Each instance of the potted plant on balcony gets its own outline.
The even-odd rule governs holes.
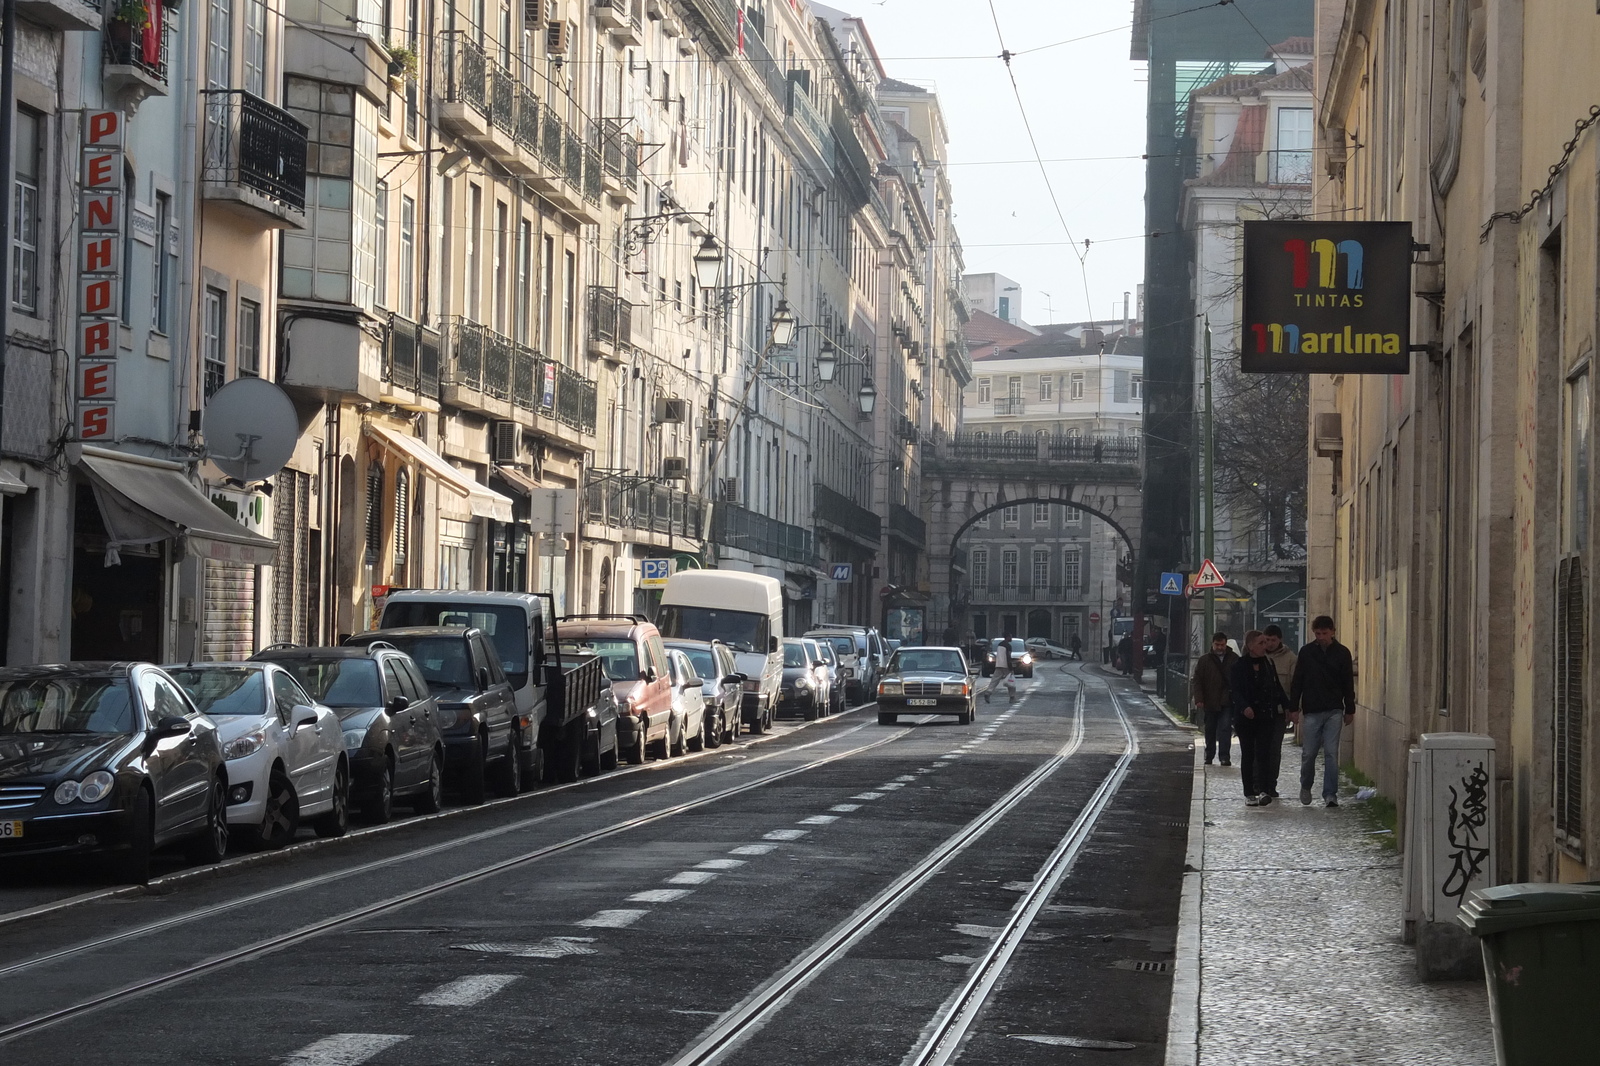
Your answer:
[[[106,26],[106,33],[115,63],[129,63],[133,54],[133,41],[151,25],[151,15],[146,0],[118,0]]]
[[[391,88],[396,92],[404,92],[404,82],[415,81],[418,75],[419,63],[417,52],[407,45],[387,42],[386,47],[389,57],[388,73]]]

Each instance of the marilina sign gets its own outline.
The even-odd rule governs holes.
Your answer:
[[[1243,294],[1244,328],[1240,339],[1242,371],[1348,374],[1407,374],[1409,369],[1412,234],[1410,222],[1257,221],[1244,223]]]

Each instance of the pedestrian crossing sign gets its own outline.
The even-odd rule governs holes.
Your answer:
[[[1215,565],[1210,559],[1205,559],[1193,583],[1193,587],[1200,590],[1224,587],[1228,583]]]
[[[1183,595],[1183,574],[1176,572],[1162,572],[1160,588],[1163,595]]]

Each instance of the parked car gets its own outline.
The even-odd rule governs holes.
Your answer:
[[[147,664],[81,662],[0,669],[0,859],[47,855],[104,855],[116,879],[142,883],[149,878],[152,851],[173,842],[187,842],[191,859],[213,863],[224,855],[228,842],[227,802],[229,778],[216,723],[197,711],[179,686],[160,668]]]
[[[778,700],[783,660],[779,643],[784,635],[782,586],[773,578],[764,575],[716,569],[692,569],[672,573],[663,592],[658,620],[663,636],[675,639],[720,640],[734,650],[739,671],[745,675],[742,711],[744,724],[752,733],[760,733],[770,725]]]
[[[1070,650],[1045,638],[1036,637],[1027,639],[1025,643],[1028,651],[1033,657],[1035,661],[1042,659],[1071,659],[1071,654]]]
[[[585,737],[583,744],[580,770],[592,775],[616,769],[619,761],[620,749],[618,729],[619,714],[617,702],[608,683],[601,690],[598,696],[585,711],[584,725]]]
[[[876,683],[887,657],[886,647],[876,629],[870,627],[835,624],[824,624],[802,635],[814,639],[829,639],[840,658],[841,671],[845,677],[847,698],[854,703],[862,703],[871,699],[876,690]]]
[[[808,638],[802,638],[806,653],[813,665],[813,673],[816,680],[820,715],[825,716],[831,714],[834,707],[834,696],[833,673],[827,662],[823,657],[819,640]]]
[[[815,663],[820,660],[812,658],[804,640],[788,639],[782,642],[783,668],[778,709],[779,716],[798,715],[808,720],[814,720],[824,712],[826,695],[819,687]]]
[[[971,723],[976,717],[975,686],[969,674],[967,661],[961,649],[954,647],[917,647],[896,652],[887,665],[877,691],[879,724],[894,724],[901,713],[954,714],[962,725]]]
[[[1013,676],[1029,678],[1034,677],[1034,657],[1028,650],[1023,638],[1011,638],[1009,649]],[[986,647],[982,675],[987,678],[993,675],[995,668],[995,652],[1004,638],[991,638]]]
[[[663,758],[670,749],[672,721],[672,688],[666,653],[658,629],[640,615],[570,615],[560,619],[560,639],[563,647],[579,654],[598,657],[614,698],[617,712],[617,737],[621,752],[633,763],[643,763],[648,748],[658,746]]]
[[[733,651],[719,641],[673,640],[663,641],[666,649],[684,652],[702,680],[702,694],[705,705],[705,745],[715,748],[725,741],[731,742],[741,734],[741,704],[744,675],[738,672]]]
[[[829,682],[830,702],[830,713],[842,713],[848,708],[845,692],[845,683],[840,670],[838,656],[831,642],[825,639],[817,639],[815,643],[820,657],[825,664]]]
[[[438,700],[446,758],[444,786],[457,789],[468,803],[483,803],[490,787],[500,796],[514,796],[522,790],[521,760],[517,757],[519,724],[514,696],[494,647],[483,632],[477,628],[430,626],[371,631],[346,638],[345,645],[353,648],[382,641],[409,655],[418,667],[430,693]]]
[[[684,652],[668,648],[666,652],[672,681],[674,701],[674,715],[678,720],[677,744],[672,754],[682,754],[684,750],[698,751],[704,748],[705,718],[705,703],[703,693],[703,681]]]
[[[201,664],[170,665],[165,668],[197,708],[215,722],[228,768],[228,822],[249,842],[265,847],[281,847],[294,838],[302,821],[310,821],[319,836],[342,836],[348,827],[350,773],[338,717],[326,706],[317,703],[281,665],[264,662],[209,662]]]
[[[448,724],[414,660],[383,640],[356,647],[320,647],[274,646],[252,657],[251,661],[272,662],[288,670],[310,695],[338,715],[346,756],[350,763],[352,794],[364,820],[378,825],[391,820],[395,799],[421,813],[433,813],[441,808],[445,760],[442,726]]]

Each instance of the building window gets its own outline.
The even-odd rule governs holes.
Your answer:
[[[1142,374],[1132,374],[1130,381],[1129,397],[1130,401],[1142,401]]]
[[[986,405],[991,402],[992,394],[992,383],[990,378],[986,377],[978,378],[977,385],[978,404],[982,405]]]
[[[1063,642],[1070,646],[1072,636],[1081,636],[1082,620],[1081,614],[1077,612],[1065,612],[1061,617]]]
[[[1050,519],[1050,511],[1051,505],[1047,503],[1035,502],[1033,512],[1033,524],[1037,526],[1041,525],[1048,526]]]
[[[1002,512],[1002,522],[1003,526],[1015,526],[1019,525],[1020,517],[1020,505],[1012,505],[1004,508]]]
[[[1015,549],[1005,549],[1002,553],[1002,562],[1001,581],[1003,589],[1017,589],[1019,580],[1019,552]]]
[[[1069,377],[1069,396],[1071,400],[1082,400],[1085,395],[1085,375],[1081,372],[1072,372]]]
[[[987,529],[991,528],[991,524],[992,512],[984,514],[976,520],[975,524],[976,528]]]
[[[383,485],[383,470],[381,464],[375,461],[369,464],[366,482],[364,560],[368,567],[376,566],[380,559],[382,528],[381,530]]]
[[[1042,401],[1049,401],[1053,399],[1054,375],[1041,375],[1039,379],[1039,399]]]
[[[221,290],[207,286],[203,295],[202,320],[203,396],[208,400],[226,381],[225,326],[225,311],[227,294]]]
[[[1018,400],[1022,399],[1023,393],[1023,379],[1021,375],[1013,375],[1008,377],[1007,384],[1007,398],[1011,400]]]
[[[388,279],[389,269],[389,189],[386,182],[379,181],[375,188],[375,204],[374,227],[376,262],[374,278],[374,299],[376,306],[389,307]]]
[[[1010,322],[1010,298],[1001,296],[997,300],[997,317],[1004,321]]]
[[[481,321],[481,289],[482,271],[479,251],[482,231],[482,191],[479,185],[470,183],[468,193],[468,213],[464,238],[465,308],[467,317],[475,321]]]
[[[265,97],[266,38],[267,6],[264,0],[246,0],[244,32],[244,89],[257,97]]]
[[[1069,525],[1081,525],[1083,521],[1083,511],[1077,506],[1066,506],[1065,523]]]
[[[44,117],[37,113],[19,107],[15,114],[14,130],[15,148],[15,173],[12,227],[12,307],[30,315],[38,315],[39,261],[38,250],[41,227],[39,184],[42,168],[40,155],[43,144]]]
[[[575,319],[577,303],[576,294],[577,271],[574,252],[568,251],[564,255],[564,279],[562,317],[563,329],[562,347],[563,361],[569,366],[573,365],[575,355],[574,351],[576,340],[576,324]]]
[[[543,242],[540,287],[540,350],[549,357],[554,351],[554,338],[555,244],[553,236],[545,235]]]
[[[411,196],[402,196],[399,239],[399,309],[402,314],[415,318],[415,246],[416,202]]]
[[[509,210],[506,203],[497,200],[495,210],[495,226],[493,273],[493,320],[495,330],[503,335],[509,335],[507,316],[506,285],[510,264],[509,242],[512,235],[509,223]]]
[[[530,286],[532,282],[532,259],[534,238],[531,220],[521,219],[518,228],[516,255],[515,302],[515,338],[519,343],[527,344],[529,340],[531,300]]]
[[[989,581],[989,563],[987,550],[980,549],[972,551],[971,562],[971,580],[974,588],[987,588]]]
[[[1274,184],[1309,184],[1312,179],[1312,108],[1280,108],[1277,115],[1277,150],[1274,154],[1271,179]]]
[[[375,296],[377,153],[376,106],[352,87],[289,76],[285,81],[285,105],[293,116],[308,127],[306,200],[308,220],[305,230],[285,232],[280,239],[282,253],[281,292],[284,296],[372,308]]]
[[[232,4],[227,0],[211,0],[208,10],[207,79],[207,87],[213,89],[226,89],[232,85],[231,56],[232,32],[231,25]]]
[[[1032,561],[1032,586],[1036,591],[1047,589],[1049,585],[1049,550],[1042,548],[1037,548],[1033,550]]]
[[[1074,590],[1082,587],[1082,548],[1067,548],[1063,556],[1063,586],[1068,589]]]
[[[261,343],[260,333],[261,307],[258,302],[247,299],[240,299],[237,322],[237,374],[249,376],[259,376]]]
[[[171,224],[171,195],[158,192],[155,196],[155,222],[156,238],[152,264],[152,326],[158,333],[170,334],[171,314],[170,307],[174,268],[173,258],[169,253],[169,228]]]

